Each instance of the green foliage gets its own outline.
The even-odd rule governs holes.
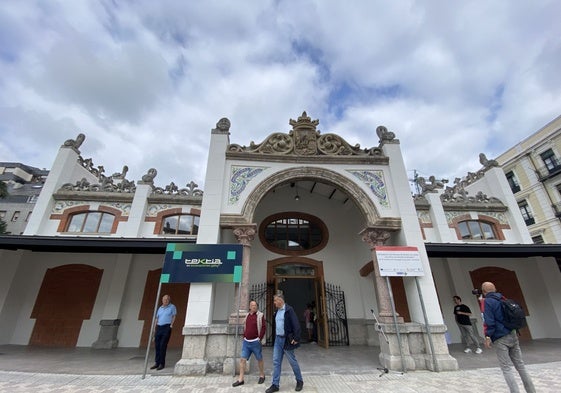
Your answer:
[[[7,184],[2,181],[0,181],[0,198],[4,198],[8,196]]]
[[[4,220],[0,219],[0,234],[5,234],[6,232],[7,224]]]

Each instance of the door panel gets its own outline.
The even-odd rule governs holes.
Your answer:
[[[524,309],[528,317],[529,311],[526,305],[524,297],[515,272],[513,271],[497,267],[484,267],[470,272],[470,274],[474,288],[481,288],[481,283],[488,281],[494,283],[498,291],[506,297],[517,301]],[[529,327],[521,328],[519,339],[524,340],[531,340],[532,338]]]
[[[319,345],[325,348],[329,347],[328,315],[326,309],[326,303],[325,288],[322,276],[315,279],[316,290],[317,322],[316,320],[317,331],[318,345]]]

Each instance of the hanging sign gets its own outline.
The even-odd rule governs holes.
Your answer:
[[[417,247],[407,246],[377,246],[375,250],[378,263],[380,276],[424,276],[424,272],[418,249]]]
[[[212,244],[208,245],[181,243],[168,243],[166,249],[165,258],[160,281],[164,283],[220,282],[241,283],[243,246],[239,244]]]

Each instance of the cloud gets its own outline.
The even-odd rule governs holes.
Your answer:
[[[112,174],[128,164],[130,179],[137,180],[151,167],[158,169],[156,185],[185,184],[192,180],[203,186],[211,130],[222,116],[231,119],[231,142],[243,145],[262,142],[271,132],[289,132],[288,119],[297,117],[305,110],[320,123],[322,133],[336,132],[353,144],[369,147],[377,145],[376,126],[385,125],[399,138],[407,168],[428,175],[452,178],[479,169],[478,153],[493,158],[559,115],[561,82],[558,70],[561,57],[561,26],[556,20],[561,8],[557,1],[541,0],[526,4],[506,1],[449,3],[437,1],[364,2],[351,5],[333,0],[234,2],[220,1],[194,2],[145,0],[132,2],[58,2],[26,1],[0,5],[0,153],[4,159],[49,168],[61,143],[83,131],[87,137],[81,152]]]

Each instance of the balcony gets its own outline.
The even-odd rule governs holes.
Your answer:
[[[557,218],[561,218],[561,202],[560,202],[552,205],[553,210],[554,208],[555,215]]]
[[[517,184],[510,184],[510,187],[513,194],[515,194],[521,190],[520,186]]]
[[[528,226],[535,224],[535,220],[534,217],[526,217],[528,218],[524,218],[525,224]]]
[[[554,165],[546,166],[537,169],[537,173],[539,180],[539,181],[543,182],[559,174],[561,174],[561,163],[557,162],[557,160],[552,164]]]

